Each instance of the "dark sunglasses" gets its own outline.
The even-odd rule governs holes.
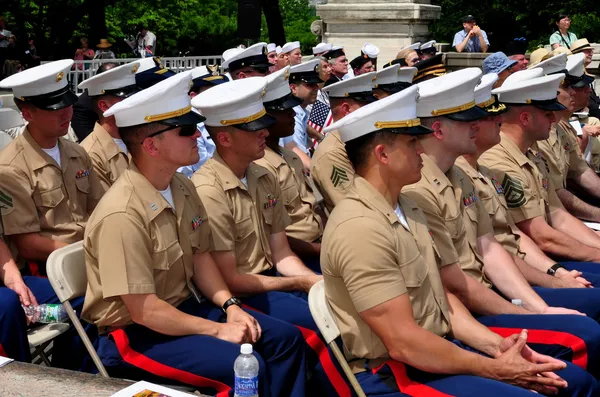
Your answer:
[[[182,137],[186,137],[193,136],[197,130],[197,126],[195,125],[185,125],[181,126],[177,125],[168,125],[167,127],[158,131],[147,136],[147,138],[151,138],[156,136],[167,131],[172,130],[177,128],[181,128],[178,134],[178,135]]]

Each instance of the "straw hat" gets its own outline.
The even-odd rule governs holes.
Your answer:
[[[538,48],[530,54],[529,64],[528,68],[530,69],[534,67],[543,60],[547,58],[550,53],[551,52],[544,48]]]
[[[98,48],[102,48],[100,49],[107,48],[108,48],[112,46],[112,44],[107,41],[109,40],[105,39],[100,39],[100,43],[95,46]]]

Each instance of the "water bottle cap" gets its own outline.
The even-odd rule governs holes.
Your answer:
[[[512,304],[519,306],[523,305],[522,304],[522,300],[520,299],[512,299]]]
[[[246,343],[241,345],[241,353],[244,354],[252,354],[253,350],[253,348],[251,344]]]

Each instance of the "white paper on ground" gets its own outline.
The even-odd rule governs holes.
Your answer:
[[[2,367],[10,363],[15,360],[6,357],[0,356],[0,367]]]
[[[148,382],[144,381],[140,381],[112,395],[111,397],[133,397],[137,393],[147,390],[152,391],[157,393],[161,393],[161,396],[176,397],[189,397],[194,395],[175,390],[167,387],[158,385]]]
[[[586,226],[594,230],[599,231],[600,231],[600,223],[590,222],[583,222]]]

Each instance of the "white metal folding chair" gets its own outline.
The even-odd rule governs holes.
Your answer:
[[[33,350],[32,354],[32,362],[39,356],[44,363],[44,364],[50,367],[51,365],[47,355],[46,350],[55,337],[57,337],[69,329],[70,325],[66,323],[55,323],[51,324],[43,324],[29,329],[27,333],[28,341],[30,349]]]
[[[359,383],[349,366],[343,354],[340,350],[335,340],[340,336],[340,332],[329,309],[326,299],[323,280],[313,285],[309,292],[308,301],[311,314],[322,335],[326,342],[333,352],[339,364],[342,368],[347,378],[351,384],[358,397],[366,397],[366,396]]]
[[[49,255],[46,265],[47,276],[53,288],[84,344],[99,372],[104,377],[109,377],[107,372],[86,333],[77,315],[68,300],[85,295],[87,280],[83,247],[83,242],[80,241],[54,251]]]

